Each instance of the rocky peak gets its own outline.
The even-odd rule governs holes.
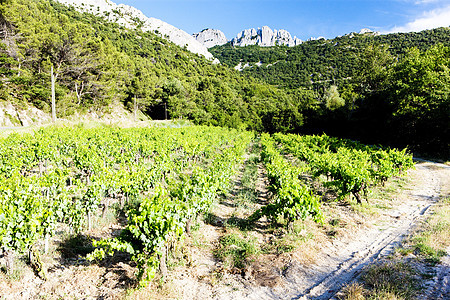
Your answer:
[[[311,41],[322,40],[326,40],[326,38],[322,36],[318,36],[320,37],[311,37],[307,39],[307,41]]]
[[[72,6],[79,11],[91,13],[105,18],[110,21],[115,22],[128,28],[135,28],[140,25],[143,31],[155,33],[164,38],[194,53],[200,54],[209,59],[213,59],[213,57],[206,47],[189,34],[184,31],[173,26],[158,19],[145,16],[141,11],[133,7],[127,5],[121,4],[118,5],[109,0],[56,0],[63,4]]]
[[[362,28],[359,33],[355,32],[352,32],[345,35],[345,36],[349,36],[351,38],[355,37],[357,35],[370,35],[375,36],[380,35],[380,32],[375,31],[371,31],[373,30],[366,28]]]
[[[359,34],[368,34],[375,35],[379,35],[379,32],[375,32],[370,29],[366,28],[364,28],[360,30]]]
[[[214,46],[226,44],[228,42],[225,35],[222,31],[214,29],[205,29],[201,31],[201,32],[193,34],[193,36],[197,41],[201,43],[208,48],[214,47]]]
[[[302,41],[296,37],[292,37],[288,31],[284,30],[273,30],[267,26],[263,26],[262,28],[255,29],[253,28],[244,30],[231,40],[231,44],[234,46],[245,46],[249,45],[270,46],[283,45],[290,46],[294,46],[298,45],[302,43]]]

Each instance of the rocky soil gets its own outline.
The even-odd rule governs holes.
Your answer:
[[[332,299],[341,288],[357,279],[364,267],[391,254],[418,222],[428,216],[432,207],[439,199],[443,193],[449,193],[447,189],[450,185],[450,166],[428,162],[423,162],[416,165],[416,170],[410,171],[411,180],[403,192],[396,195],[391,209],[383,209],[381,214],[368,220],[355,221],[361,225],[351,228],[352,232],[337,238],[323,241],[319,246],[319,251],[313,264],[304,263],[304,257],[301,249],[295,252],[275,257],[266,257],[268,261],[255,263],[252,270],[243,274],[224,274],[219,283],[199,280],[198,274],[192,273],[185,274],[181,277],[173,276],[172,283],[182,299]],[[430,287],[427,292],[429,299],[447,299],[449,286],[448,255],[437,268],[436,277],[429,283]],[[199,278],[206,278],[205,273],[210,273],[221,266],[213,257],[199,257],[198,267],[204,271]],[[226,214],[227,209],[221,208],[222,214]]]
[[[429,162],[421,162],[416,165],[416,170],[410,170],[403,191],[390,193],[389,207],[383,207],[372,213],[366,211],[356,212],[347,205],[341,204],[330,205],[329,212],[339,216],[342,225],[337,234],[318,234],[314,242],[303,244],[295,251],[278,254],[262,254],[252,259],[244,269],[228,268],[213,254],[220,238],[230,230],[225,224],[230,217],[244,217],[246,212],[238,212],[232,196],[223,200],[212,212],[213,216],[209,222],[202,222],[192,236],[184,241],[185,246],[171,263],[172,272],[166,280],[157,280],[148,288],[133,291],[130,297],[134,299],[278,299],[333,299],[343,286],[357,279],[362,269],[366,266],[389,255],[418,222],[430,214],[434,205],[442,195],[448,195],[450,191],[450,166]],[[49,255],[43,255],[42,259],[47,270],[48,281],[41,279],[24,263],[18,262],[18,272],[8,275],[0,271],[0,294],[3,299],[123,299],[134,285],[134,265],[124,256],[117,256],[108,261],[97,264],[90,264],[79,254],[62,255],[61,249],[67,242],[62,235],[55,239]],[[424,299],[448,299],[449,289],[450,260],[448,255],[439,266],[435,266],[435,276],[429,280]],[[256,209],[267,197],[264,169],[259,168],[257,185],[260,203],[249,209]],[[108,224],[86,235],[97,237],[106,236],[121,227],[117,224]],[[251,232],[262,244],[273,238],[262,225]],[[240,179],[236,178],[237,186]]]

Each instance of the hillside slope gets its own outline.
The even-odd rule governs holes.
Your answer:
[[[187,118],[197,123],[265,130],[292,129],[302,119],[289,96],[284,92],[254,80],[250,80],[238,72],[224,66],[217,65],[150,32],[125,27],[90,13],[83,13],[54,1],[20,0],[6,0],[0,6],[0,25],[2,29],[0,36],[0,82],[1,86],[0,99],[18,106],[30,104],[44,111],[50,111],[50,70],[53,65],[56,78],[57,115],[61,117],[82,111],[102,111],[113,105],[123,105],[133,111],[134,101],[140,109],[156,119],[173,118]],[[281,115],[290,115],[294,117],[283,121]],[[272,119],[280,114],[277,120]]]
[[[213,59],[213,56],[208,52],[207,48],[200,43],[188,33],[169,24],[161,20],[151,17],[147,17],[139,10],[131,6],[122,4],[118,5],[109,0],[57,0],[57,1],[66,5],[71,6],[82,12],[88,12],[107,19],[108,21],[115,22],[128,28],[139,28],[145,32],[152,32],[172,42],[181,47],[186,47],[186,49],[192,52],[203,56],[209,59]]]
[[[285,47],[281,46],[271,47],[260,47],[256,46],[236,47],[228,44],[211,48],[210,52],[224,64],[234,68],[240,63],[244,65],[249,62],[249,67],[245,68],[243,72],[253,77],[261,79],[271,84],[291,88],[315,86],[326,86],[333,82],[338,84],[353,76],[358,69],[358,64],[366,48],[370,46],[387,45],[391,54],[400,58],[405,55],[407,49],[415,47],[423,51],[439,43],[450,45],[450,31],[449,27],[445,27],[419,32],[379,35],[370,31],[360,34],[353,33],[327,40],[323,39],[308,41],[294,47]]]

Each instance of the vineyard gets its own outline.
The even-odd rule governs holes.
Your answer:
[[[51,127],[24,134],[14,133],[0,140],[0,254],[12,258],[28,254],[30,261],[38,261],[38,269],[43,270],[40,276],[45,277],[45,268],[39,261],[39,253],[47,253],[50,241],[62,226],[73,236],[93,230],[93,218],[100,219],[112,208],[121,212],[126,216],[120,234],[93,242],[95,250],[86,257],[93,263],[117,252],[126,252],[136,264],[138,281],[143,285],[160,273],[165,277],[168,271],[167,258],[170,247],[191,234],[200,216],[207,214],[218,199],[226,196],[252,145],[259,145],[258,162],[267,173],[269,196],[266,203],[247,216],[247,225],[251,228],[255,222],[264,220],[276,227],[291,229],[294,221],[310,219],[320,224],[324,222],[322,207],[324,198],[312,183],[321,182],[324,187],[335,192],[337,196],[335,200],[352,201],[352,195],[358,204],[375,185],[383,185],[390,177],[398,175],[413,166],[411,155],[399,150],[363,145],[357,142],[325,136],[274,135],[264,134],[257,136],[251,132],[214,127],[194,126],[179,128],[135,128],[99,127],[90,129],[78,126],[61,128]],[[14,269],[13,259],[9,259],[8,272]]]

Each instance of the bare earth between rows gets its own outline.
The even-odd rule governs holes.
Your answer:
[[[333,299],[338,291],[344,286],[357,279],[363,268],[379,259],[389,255],[400,243],[419,221],[427,217],[430,213],[430,209],[438,200],[444,188],[449,186],[450,172],[450,166],[428,162],[421,162],[416,165],[416,170],[410,171],[412,180],[408,186],[399,197],[395,207],[384,211],[382,215],[371,224],[358,228],[349,236],[335,239],[323,246],[314,264],[306,266],[295,259],[295,254],[290,257],[286,267],[279,275],[278,285],[272,287],[255,285],[239,275],[225,274],[220,283],[213,285],[200,282],[190,274],[173,278],[173,283],[183,299]],[[430,294],[434,290],[448,290],[448,257],[443,260],[435,282],[435,286],[430,287]],[[198,257],[199,261],[196,265],[206,273],[218,265],[213,256],[209,257]],[[218,233],[211,229],[210,235],[219,237]]]
[[[200,229],[202,236],[207,239],[199,242],[204,244],[188,247],[190,262],[187,266],[176,267],[170,274],[162,290],[152,295],[155,285],[133,295],[137,299],[153,299],[157,298],[172,299],[334,299],[335,295],[343,286],[356,280],[364,267],[391,253],[418,222],[428,216],[441,195],[448,195],[450,191],[450,166],[428,162],[421,162],[416,165],[416,169],[409,171],[411,179],[405,188],[392,203],[394,207],[390,209],[382,209],[380,217],[364,220],[363,225],[351,227],[349,233],[335,238],[324,240],[315,254],[316,258],[313,263],[304,263],[300,257],[304,248],[278,256],[264,256],[264,261],[254,265],[252,270],[246,270],[242,273],[223,272],[223,264],[216,258],[211,250],[227,229],[219,224],[233,213],[234,206],[225,199],[215,210],[217,224],[203,224]],[[112,261],[105,265],[89,265],[80,258],[70,264],[62,263],[47,264],[49,281],[44,281],[29,272],[21,280],[15,281],[0,279],[0,295],[7,299],[36,299],[40,298],[57,299],[69,297],[75,299],[122,299],[134,272],[133,268],[119,256],[117,261]],[[428,288],[426,292],[428,299],[448,299],[449,292],[450,257],[446,256],[436,270],[436,276],[427,283]],[[264,171],[260,167],[256,187],[259,192],[259,200],[264,201],[267,193]]]

